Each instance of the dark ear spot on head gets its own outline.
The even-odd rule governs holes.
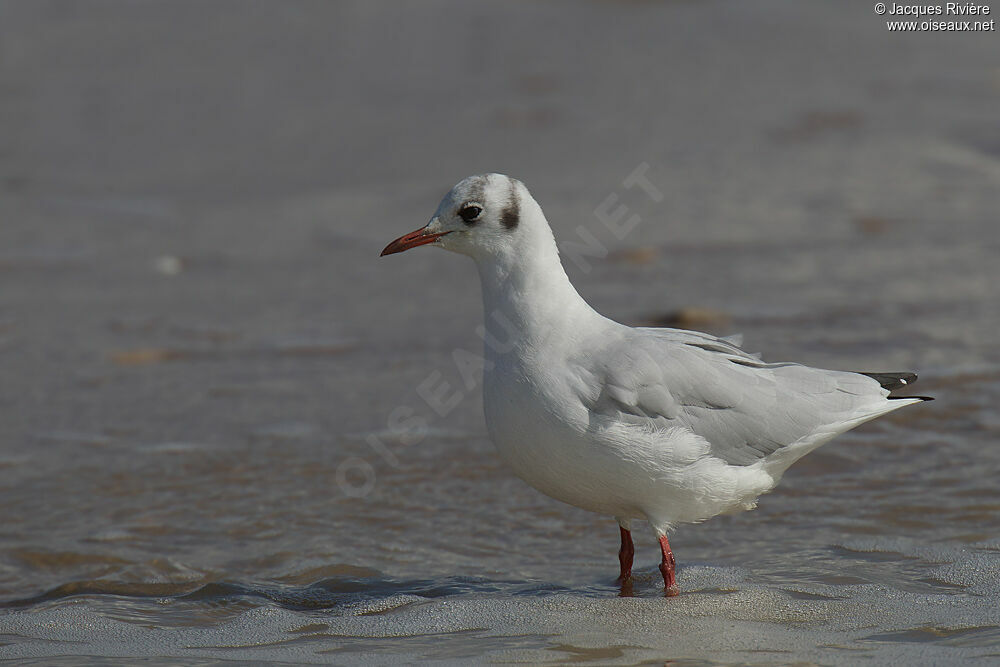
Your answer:
[[[505,228],[512,231],[519,224],[520,218],[520,202],[515,182],[511,181],[510,186],[510,194],[508,202],[501,211],[500,221]]]

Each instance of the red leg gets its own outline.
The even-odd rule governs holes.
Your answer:
[[[621,542],[621,547],[619,552],[620,570],[619,582],[623,583],[631,579],[631,572],[633,563],[634,551],[634,547],[631,536],[630,531],[620,526]]]
[[[667,537],[664,535],[659,537],[659,541],[662,554],[662,560],[659,568],[663,576],[665,595],[669,597],[679,595],[679,589],[676,583],[676,578],[675,574],[676,562],[669,544]]]

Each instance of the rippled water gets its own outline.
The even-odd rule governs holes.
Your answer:
[[[1000,449],[996,205],[1000,166],[996,125],[1000,64],[994,35],[898,35],[890,42],[871,11],[771,2],[767,11],[734,2],[481,4],[448,14],[407,5],[276,3],[270,6],[91,3],[85,11],[57,3],[0,3],[0,113],[14,131],[0,141],[0,657],[47,664],[90,658],[407,663],[413,660],[632,663],[946,662],[969,657],[1000,658]],[[581,225],[610,246],[608,257],[568,268],[581,293],[602,312],[627,323],[678,322],[724,334],[742,332],[751,351],[831,368],[919,371],[919,393],[937,397],[850,432],[797,463],[756,511],[680,528],[673,537],[682,596],[662,599],[653,538],[638,528],[634,597],[619,597],[616,524],[543,497],[505,471],[486,437],[478,389],[463,391],[452,351],[478,349],[479,296],[474,269],[466,259],[427,249],[379,260],[384,243],[424,223],[444,191],[463,175],[486,170],[506,171],[528,182],[562,240],[573,240]],[[611,194],[643,220],[625,240],[611,238],[592,213]],[[434,412],[417,390],[430,377],[462,396],[446,416]],[[641,162],[666,198],[656,203],[620,183]],[[404,427],[415,418],[425,426],[418,439]]]

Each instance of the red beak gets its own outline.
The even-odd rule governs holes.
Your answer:
[[[425,227],[406,234],[388,244],[381,253],[380,256],[388,255],[404,251],[419,246],[431,243],[450,232],[445,232],[435,233],[427,232]]]

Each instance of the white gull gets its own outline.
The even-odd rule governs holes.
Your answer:
[[[675,561],[666,534],[678,524],[703,521],[719,514],[755,508],[757,497],[773,489],[789,465],[841,433],[891,411],[927,399],[923,397],[889,397],[889,391],[917,379],[913,373],[859,373],[818,369],[792,363],[766,363],[726,339],[687,330],[627,327],[595,312],[575,290],[562,267],[553,234],[539,205],[520,181],[498,173],[466,177],[445,196],[428,225],[388,244],[382,256],[429,244],[470,256],[479,268],[485,311],[484,409],[488,431],[500,454],[518,476],[543,493],[580,508],[615,517],[621,529],[620,582],[629,584],[634,550],[630,533],[632,519],[647,519],[659,539],[665,594],[676,595]]]

